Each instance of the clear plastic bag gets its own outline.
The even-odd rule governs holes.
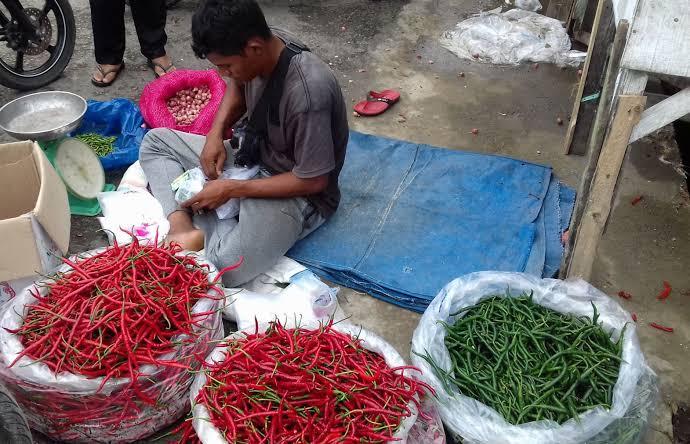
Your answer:
[[[198,167],[187,171],[173,181],[172,188],[176,191],[175,196],[176,201],[180,204],[193,197],[201,191],[206,183],[207,179],[202,170]],[[247,180],[255,177],[259,170],[259,166],[249,168],[244,168],[234,167],[227,169],[221,174],[220,179]],[[224,220],[238,216],[240,211],[240,198],[234,198],[229,200],[215,210],[219,219]]]
[[[206,182],[206,178],[202,170],[198,167],[186,171],[172,182],[171,186],[175,194],[175,199],[177,203],[181,204],[190,199],[200,192],[203,188]]]
[[[129,386],[130,380],[126,378],[110,379],[98,390],[103,378],[89,378],[68,372],[54,373],[47,365],[24,356],[14,366],[8,367],[24,348],[17,336],[8,332],[5,328],[16,329],[22,324],[27,304],[34,303],[36,299],[27,288],[6,305],[0,315],[0,378],[21,406],[32,428],[56,440],[78,443],[125,443],[137,441],[168,426],[184,415],[189,405],[188,392],[193,379],[193,373],[185,369],[173,367],[144,366],[139,381],[140,392],[136,393]],[[216,341],[223,337],[222,317],[219,308],[222,295],[214,294],[208,298],[200,299],[193,307],[193,313],[215,311],[209,315],[199,317],[199,324],[196,328],[200,333],[194,342],[184,342],[172,353],[161,358],[189,366],[194,371],[201,365],[195,358],[196,354],[206,355]],[[213,280],[217,275],[216,267],[197,254],[196,262],[210,266],[209,280]],[[123,408],[128,402],[137,413],[121,420]],[[155,406],[142,401],[142,395],[157,401]],[[55,271],[65,272],[70,270],[70,266],[64,265]],[[99,253],[100,249],[79,255],[86,256]],[[43,287],[38,289],[41,295],[47,294],[47,288]]]
[[[440,41],[443,46],[460,57],[481,62],[497,64],[517,64],[527,62],[543,62],[561,65],[576,66],[584,61],[586,53],[571,50],[570,39],[564,27],[558,20],[544,16],[534,12],[518,9],[513,9],[501,14],[499,8],[467,19],[457,24],[455,30],[444,33]]]
[[[206,375],[200,371],[192,384],[190,396],[193,406],[193,426],[199,438],[203,444],[228,444],[219,430],[211,423],[208,412],[205,406],[193,403],[202,387],[206,384]],[[358,326],[342,322],[334,325],[332,329],[360,338],[363,347],[382,356],[390,367],[404,366],[405,362],[393,346],[377,335]],[[412,401],[409,405],[412,415],[403,419],[398,430],[394,435],[395,443],[406,444],[408,435],[418,416],[418,410]],[[206,362],[221,362],[226,358],[225,347],[221,344],[206,358]],[[228,336],[225,340],[243,338],[243,331],[239,331]],[[299,324],[303,328],[319,328],[319,324]],[[414,377],[418,373],[407,370],[403,370],[406,375]],[[259,324],[259,331],[265,331],[269,324]],[[245,330],[249,333],[254,333],[255,327]],[[294,322],[291,327],[286,324],[286,328],[295,328]]]
[[[420,410],[420,414],[408,435],[408,444],[446,444],[446,437],[441,418],[431,396],[426,396],[423,401]]]
[[[520,9],[534,12],[538,11],[542,9],[542,5],[539,0],[515,0],[515,6]]]
[[[563,444],[593,442],[611,442],[628,435],[631,431],[626,420],[633,405],[632,415],[639,419],[634,427],[643,429],[654,406],[654,401],[649,401],[656,389],[653,372],[646,363],[640,348],[634,323],[628,313],[615,301],[582,280],[570,281],[537,278],[526,274],[502,272],[481,272],[470,274],[451,282],[436,296],[423,315],[412,337],[412,362],[423,371],[422,378],[437,390],[437,405],[444,423],[449,431],[470,443],[513,444],[537,443],[542,444],[556,443]],[[560,425],[552,421],[541,421],[515,425],[510,424],[495,410],[456,391],[449,395],[428,363],[416,355],[429,353],[432,359],[444,370],[450,370],[451,360],[444,343],[445,329],[438,321],[454,322],[450,315],[465,307],[473,305],[492,295],[505,295],[507,289],[513,297],[532,291],[534,302],[559,312],[579,316],[592,316],[592,302],[596,305],[605,331],[613,331],[613,339],[617,339],[627,323],[623,343],[623,359],[618,380],[613,391],[613,402],[610,411],[599,407],[580,415],[578,423],[574,418]],[[611,441],[588,441],[607,429]],[[648,393],[643,400],[638,394]]]

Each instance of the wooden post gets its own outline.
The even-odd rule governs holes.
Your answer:
[[[590,279],[594,260],[599,242],[601,238],[610,213],[614,192],[633,128],[637,124],[644,109],[646,97],[639,95],[622,95],[619,99],[612,126],[602,148],[590,192],[590,197],[586,203],[584,214],[576,236],[572,258],[569,268],[565,274],[569,277],[580,277],[586,280]]]
[[[585,63],[582,69],[582,76],[579,83],[577,92],[570,117],[570,122],[566,134],[564,142],[564,153],[569,154],[575,131],[578,120],[579,111],[585,88],[589,74],[589,70],[592,65],[593,56],[602,18],[604,14],[604,5],[608,3],[608,21],[610,21],[612,16],[612,6],[610,1],[604,0],[598,0],[597,9],[592,30]],[[594,83],[599,83],[601,74],[603,71],[603,64],[598,59],[597,64],[599,68],[599,78],[590,82]],[[603,44],[603,59],[608,48],[608,41]]]
[[[570,124],[572,128],[571,141],[567,151],[570,154],[584,155],[587,151],[589,137],[598,111],[598,104],[602,99],[602,88],[606,66],[607,53],[616,35],[621,35],[615,30],[612,0],[604,0],[605,4],[600,19],[598,29],[592,31],[593,36],[590,40],[590,47],[588,51],[590,60],[586,75],[581,80],[584,84],[582,95],[577,111],[577,116],[571,120]],[[583,101],[584,97],[588,100]]]
[[[569,267],[574,243],[582,217],[585,205],[589,197],[590,187],[602,147],[605,134],[609,122],[611,106],[615,90],[615,85],[619,73],[620,63],[625,45],[629,24],[627,20],[621,20],[617,28],[615,38],[609,55],[605,78],[594,124],[588,142],[588,161],[578,187],[576,200],[570,223],[568,240],[565,245],[559,276],[563,279]]]

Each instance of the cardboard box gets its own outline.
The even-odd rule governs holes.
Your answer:
[[[0,281],[9,281],[47,272],[60,263],[60,257],[68,250],[70,235],[70,213],[66,188],[39,146],[33,142],[28,141],[0,145]]]

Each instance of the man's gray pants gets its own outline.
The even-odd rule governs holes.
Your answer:
[[[218,219],[215,211],[193,215],[193,223],[205,232],[205,255],[218,269],[237,263],[242,257],[244,261],[241,267],[224,275],[223,282],[226,286],[235,287],[247,282],[270,268],[299,240],[320,226],[325,220],[306,198],[259,199],[247,198],[241,200],[239,222]],[[162,205],[166,217],[176,211],[186,211],[175,200],[170,183],[185,171],[201,165],[199,159],[206,137],[160,128],[151,130],[143,139],[140,150],[140,162],[149,182],[153,194]],[[228,148],[226,167],[232,166],[232,156]]]

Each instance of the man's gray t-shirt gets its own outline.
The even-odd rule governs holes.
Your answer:
[[[292,171],[299,178],[307,179],[329,174],[328,187],[321,193],[307,197],[323,217],[330,217],[337,209],[340,199],[338,177],[343,165],[349,133],[346,107],[341,89],[334,74],[328,65],[311,52],[305,51],[292,57],[285,81],[279,109],[280,127],[268,122],[268,143],[261,148],[261,163],[273,174]],[[257,78],[244,85],[247,109],[250,115],[263,92],[267,79]],[[286,31],[273,28],[274,34],[285,42],[293,42],[300,46],[305,45]]]

